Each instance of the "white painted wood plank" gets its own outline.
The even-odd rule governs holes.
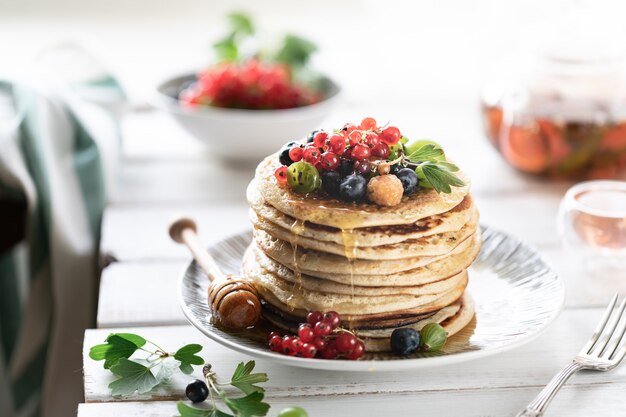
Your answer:
[[[267,385],[268,395],[273,398],[284,397],[297,398],[323,396],[426,393],[436,391],[456,392],[460,391],[532,386],[545,384],[557,370],[574,356],[590,335],[595,324],[601,315],[603,309],[580,309],[576,310],[566,310],[545,334],[527,346],[491,357],[453,366],[447,366],[415,372],[378,373],[334,373],[294,368],[272,364],[264,360],[257,360],[258,370],[269,373],[270,381]],[[88,356],[89,347],[101,342],[112,329],[86,331],[84,346],[85,402],[95,402],[180,399],[189,377],[180,375],[173,377],[169,384],[157,388],[151,393],[123,399],[111,398],[108,385],[113,379],[111,373],[102,369],[102,363],[93,361]],[[185,343],[201,343],[205,346],[203,357],[207,358],[218,374],[227,375],[232,371],[238,362],[248,358],[207,339],[192,327],[187,326],[120,329],[116,330],[136,332],[160,344],[166,349],[173,349]],[[626,382],[626,368],[621,368],[613,372],[602,375],[587,373],[572,380],[572,384],[585,385],[597,383]]]
[[[187,323],[176,298],[178,280],[187,264],[183,262],[148,262],[130,263],[113,263],[103,270],[101,278],[97,319],[97,328],[107,328],[133,326],[172,325]]]
[[[122,207],[112,206],[105,211],[103,222],[101,248],[102,252],[111,254],[121,261],[154,260],[187,260],[191,258],[185,247],[172,241],[168,234],[169,224],[176,218],[182,215],[191,217],[197,222],[200,239],[208,245],[233,234],[249,229],[248,214],[248,208],[243,204],[210,204],[212,205],[162,206],[126,206]]]
[[[513,416],[527,405],[540,389],[538,386],[468,390],[419,392],[415,393],[356,395],[352,396],[332,395],[321,397],[309,397],[275,398],[268,395],[267,400],[271,407],[269,415],[273,416],[284,407],[295,405],[305,408],[310,417],[337,416],[358,416],[367,417],[419,415],[425,417],[494,417]],[[621,416],[626,408],[626,396],[622,395],[626,388],[624,381],[608,384],[597,381],[588,385],[566,385],[550,405],[547,416],[587,417],[591,415],[606,416]],[[176,402],[170,401],[149,401],[145,402],[111,403],[99,403],[79,404],[78,417],[123,416],[128,417],[161,417],[177,415]]]

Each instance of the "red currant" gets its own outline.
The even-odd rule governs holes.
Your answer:
[[[321,357],[324,359],[335,359],[339,356],[339,352],[336,347],[334,342],[330,342],[321,353]]]
[[[313,326],[322,320],[323,316],[323,313],[319,311],[312,311],[307,314],[306,320],[309,325]]]
[[[287,166],[284,165],[278,168],[277,168],[274,174],[276,178],[279,183],[287,183]]]
[[[320,352],[325,349],[326,345],[326,343],[324,339],[320,337],[315,337],[312,342],[313,344],[319,352]]]
[[[363,356],[365,352],[365,346],[362,340],[357,340],[356,346],[353,349],[346,357],[346,359],[351,360],[356,360]]]
[[[293,343],[293,337],[291,336],[285,335],[282,340],[282,351],[284,354],[291,355],[293,352],[292,341]]]
[[[356,160],[353,167],[354,171],[362,175],[365,175],[371,171],[371,163],[366,160]]]
[[[347,147],[344,151],[342,157],[345,159],[352,159],[352,149],[349,147]]]
[[[307,323],[304,323],[299,326],[298,333],[298,335],[302,341],[302,342],[307,343],[313,341],[314,337],[313,329],[311,325]]]
[[[381,136],[382,141],[388,144],[388,145],[392,145],[397,144],[401,137],[401,134],[398,128],[391,126],[389,126],[382,131]]]
[[[313,358],[315,357],[317,353],[317,349],[313,344],[309,343],[304,343],[302,347],[302,349],[301,353],[303,357],[308,358]]]
[[[373,156],[377,158],[377,159],[381,159],[385,160],[389,157],[390,151],[388,145],[385,143],[379,143],[377,146],[372,149],[371,154]]]
[[[373,132],[369,132],[371,133],[367,133],[364,142],[364,144],[371,148],[373,148],[379,144],[380,142],[379,135]]]
[[[349,145],[353,147],[361,143],[362,137],[362,132],[358,130],[353,130],[348,136],[348,141]]]
[[[304,150],[303,157],[305,161],[310,163],[314,165],[320,162],[321,156],[321,154],[319,148],[309,145]]]
[[[268,341],[272,339],[274,336],[278,336],[282,338],[282,336],[279,332],[273,331],[271,332],[270,332],[267,338]]]
[[[340,333],[335,340],[336,347],[339,352],[348,354],[354,349],[357,344],[357,340],[355,336],[349,333]]]
[[[334,329],[340,326],[341,322],[340,317],[338,313],[334,311],[329,311],[324,314],[322,321],[330,324],[332,327]]]
[[[294,356],[299,353],[301,353],[303,346],[303,342],[297,337],[293,337],[290,344],[291,348],[289,355]]]
[[[339,159],[335,153],[330,152],[326,152],[322,154],[321,159],[321,163],[323,168],[330,171],[334,170],[338,167],[340,163]]]
[[[345,138],[340,135],[334,134],[336,135],[331,136],[328,143],[328,150],[336,154],[341,154],[345,148]]]
[[[360,128],[363,130],[375,130],[377,127],[376,121],[375,119],[370,117],[366,117],[361,121]]]
[[[349,135],[350,133],[358,128],[357,126],[351,123],[348,123],[344,125],[344,126],[341,130],[344,135]]]
[[[321,336],[321,337],[329,335],[332,331],[333,330],[331,324],[322,321],[315,324],[314,329],[314,335],[317,336]]]
[[[289,151],[289,157],[292,161],[297,162],[301,160],[303,156],[304,150],[304,149],[299,146],[293,146]]]
[[[282,350],[283,339],[279,336],[273,336],[269,341],[269,346],[272,351],[277,352],[281,352]]]
[[[316,133],[314,137],[313,144],[318,148],[324,148],[324,147],[329,136],[327,132],[321,131],[317,133]]]
[[[361,145],[356,145],[352,151],[352,159],[357,160],[362,160],[367,159],[369,158],[371,154],[371,150],[367,146]]]

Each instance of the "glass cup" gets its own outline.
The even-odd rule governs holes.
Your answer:
[[[605,180],[582,182],[569,189],[562,200],[559,211],[559,231],[565,249],[571,256],[572,261],[582,261],[585,273],[589,274],[593,278],[601,278],[608,282],[617,280],[626,285],[626,279],[619,279],[626,277],[626,182],[622,181]]]

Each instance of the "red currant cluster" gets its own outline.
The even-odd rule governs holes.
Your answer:
[[[291,356],[300,356],[306,358],[336,359],[341,358],[349,360],[356,360],[363,356],[365,349],[364,343],[349,331],[340,328],[341,322],[338,313],[332,311],[324,313],[318,311],[308,312],[307,323],[300,324],[297,336],[287,335],[282,336],[279,332],[271,332],[268,337],[269,346],[272,351]]]
[[[296,83],[292,80],[290,70],[285,64],[262,63],[254,58],[244,63],[222,63],[199,74],[198,80],[179,94],[179,99],[184,106],[194,107],[201,105],[206,105],[218,107],[249,109],[282,109],[298,107],[313,104],[320,101],[320,94],[305,86]]]

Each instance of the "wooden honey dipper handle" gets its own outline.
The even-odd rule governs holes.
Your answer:
[[[225,276],[220,270],[213,258],[202,245],[196,234],[197,228],[195,222],[188,218],[180,218],[171,224],[169,230],[170,237],[176,242],[184,244],[190,249],[195,260],[207,274],[211,282],[208,292],[208,301],[210,309],[216,319],[224,326],[236,329],[243,329],[254,325],[259,320],[261,313],[261,307],[258,294],[255,289],[248,281],[236,276]]]

